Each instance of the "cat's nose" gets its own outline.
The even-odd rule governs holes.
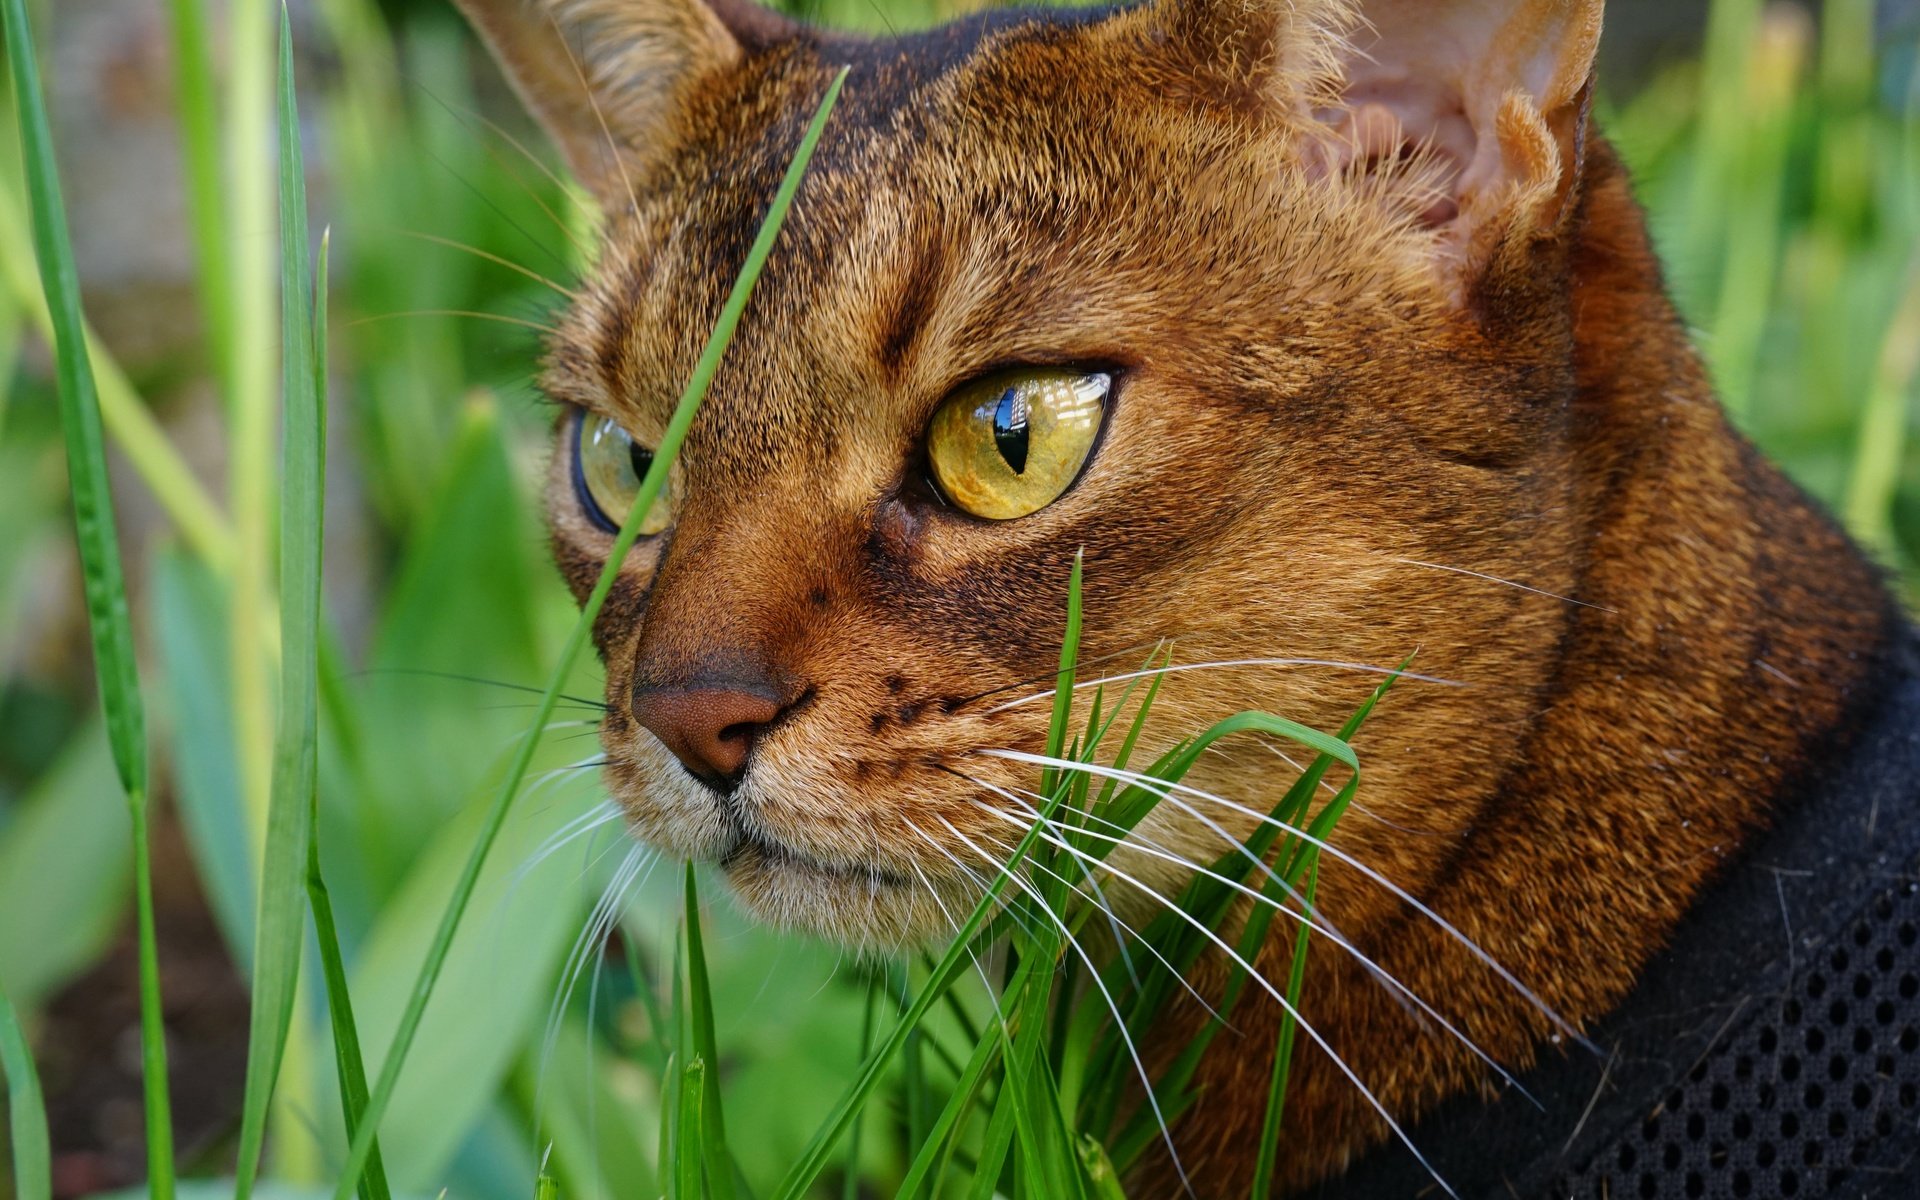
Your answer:
[[[731,683],[723,686],[704,686],[645,688],[635,693],[630,706],[636,721],[655,734],[693,775],[722,790],[737,782],[759,735],[785,710],[780,695],[770,686]]]

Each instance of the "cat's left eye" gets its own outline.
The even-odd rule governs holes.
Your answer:
[[[1054,368],[1023,368],[990,376],[960,388],[936,412],[927,435],[927,461],[935,481],[949,502],[975,516],[996,521],[1029,515],[1058,499],[1077,479],[1097,439],[1112,382],[1108,373]]]
[[[583,411],[576,416],[572,449],[573,475],[577,496],[587,516],[604,531],[616,533],[635,502],[642,481],[653,460],[653,452],[635,441],[619,424],[603,416]],[[671,479],[641,520],[639,532],[643,536],[661,533],[672,521]]]

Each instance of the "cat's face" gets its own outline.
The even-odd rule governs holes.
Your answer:
[[[1566,613],[1478,575],[1563,591],[1569,542],[1556,431],[1569,385],[1563,295],[1500,281],[1500,263],[1541,241],[1513,217],[1523,178],[1499,206],[1471,189],[1486,156],[1403,78],[1371,84],[1400,125],[1385,136],[1334,86],[1344,11],[1267,33],[1255,55],[1237,24],[1198,33],[1159,8],[1045,24],[1002,19],[916,40],[859,47],[738,20],[720,59],[674,90],[656,141],[597,176],[608,214],[605,252],[555,338],[545,384],[562,408],[547,493],[557,561],[581,597],[599,575],[638,472],[626,444],[656,445],[799,135],[838,63],[857,68],[674,471],[671,491],[624,565],[594,633],[606,666],[608,779],[639,837],[677,855],[720,863],[745,903],[770,919],[869,946],[939,935],[1021,836],[1038,768],[999,753],[1044,750],[1072,558],[1085,552],[1084,680],[1135,672],[1158,646],[1183,670],[1166,677],[1137,762],[1231,712],[1259,708],[1331,730],[1396,663],[1476,687],[1407,684],[1363,750],[1375,823],[1355,825],[1354,850],[1414,885],[1434,856],[1389,829],[1458,833],[1535,703]],[[1263,812],[1292,781],[1298,748],[1250,739],[1205,757],[1190,783]],[[1160,806],[1147,834],[1173,857],[1210,862],[1248,818],[1191,800]],[[1129,870],[1163,889],[1181,875],[1169,857],[1136,856]],[[615,15],[635,7],[605,0],[557,10]]]

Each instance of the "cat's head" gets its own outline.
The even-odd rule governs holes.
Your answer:
[[[1138,760],[1212,720],[1253,707],[1331,729],[1395,663],[1484,687],[1406,684],[1367,749],[1371,814],[1351,835],[1413,886],[1439,852],[1396,828],[1458,834],[1537,704],[1567,606],[1489,579],[1560,591],[1578,534],[1567,513],[1564,425],[1572,381],[1565,260],[1576,209],[1599,0],[1159,0],[1120,11],[994,12],[924,34],[871,41],[816,31],[734,0],[460,0],[605,212],[604,251],[554,338],[544,385],[563,408],[548,492],[556,557],[582,597],[599,574],[649,447],[657,443],[805,125],[839,67],[852,65],[845,92],[656,512],[622,571],[595,630],[607,673],[609,780],[639,836],[675,854],[722,863],[745,902],[769,918],[868,945],[939,934],[1020,834],[1019,800],[1037,768],[989,752],[1043,750],[1073,555],[1085,552],[1085,678],[1134,672],[1158,645],[1184,670],[1167,677]],[[1263,811],[1292,779],[1291,747],[1248,739],[1203,759],[1194,784]],[[1209,862],[1246,815],[1162,805],[1151,835],[1178,856]],[[1133,869],[1164,887],[1178,870],[1145,857]]]

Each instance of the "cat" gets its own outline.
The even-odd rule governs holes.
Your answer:
[[[1356,740],[1366,783],[1320,880],[1320,908],[1346,938],[1513,1072],[1580,1058],[1589,1073],[1551,1131],[1510,1152],[1525,1159],[1641,1124],[1666,1087],[1632,1051],[1610,1075],[1567,1034],[1610,1028],[1716,895],[1812,787],[1899,734],[1888,707],[1913,690],[1908,624],[1880,574],[1829,518],[1729,427],[1669,299],[1621,163],[1589,117],[1601,0],[1158,0],[1118,9],[989,12],[924,33],[869,39],[814,29],[741,0],[458,0],[605,217],[601,253],[551,339],[543,386],[561,408],[546,495],[559,570],[584,599],[800,134],[837,70],[852,71],[737,336],[593,631],[607,670],[606,779],[641,840],[721,867],[744,906],[769,921],[868,949],[939,939],[1024,822],[1015,800],[1043,747],[1072,559],[1085,552],[1085,661],[1123,673],[1160,645],[1193,669],[1166,674],[1147,739],[1160,745],[1248,708],[1333,730],[1410,653],[1418,663]],[[1495,1072],[1346,955],[1326,953],[1309,969],[1303,1010],[1373,1097],[1461,1180],[1553,1190],[1540,1165],[1476,1155],[1472,1130],[1509,1111]],[[1279,1010],[1244,1008],[1200,1068],[1200,1098],[1172,1130],[1188,1185],[1201,1198],[1247,1194]],[[1397,1169],[1383,1116],[1327,1055],[1303,1051],[1291,1079],[1281,1193]],[[1247,812],[1164,802],[1138,835],[1173,854],[1124,858],[1134,876],[1165,893],[1253,827]],[[1242,738],[1203,758],[1188,784],[1263,813],[1295,777],[1280,746]],[[1918,774],[1903,760],[1846,794],[1873,798],[1881,837],[1910,828]],[[1134,1182],[1139,1195],[1179,1194],[1170,1154]],[[1768,965],[1780,955],[1769,935],[1719,941]],[[1283,979],[1289,939],[1275,938],[1259,968]],[[1410,1195],[1425,1174],[1357,1193]]]

